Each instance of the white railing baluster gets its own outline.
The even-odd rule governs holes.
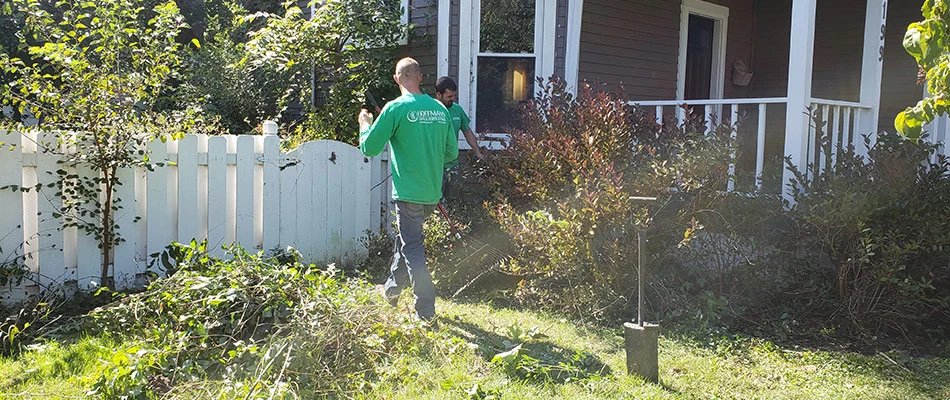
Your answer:
[[[841,135],[841,141],[840,145],[839,152],[849,147],[850,142],[850,138],[853,134],[852,119],[852,112],[856,112],[856,109],[848,107],[845,111],[843,117],[843,124]]]
[[[758,106],[758,124],[756,138],[756,167],[755,174],[756,184],[759,189],[761,189],[761,180],[764,168],[766,128],[767,104],[761,102]]]
[[[737,182],[736,171],[736,152],[735,148],[738,147],[737,138],[739,111],[738,104],[731,104],[731,116],[730,120],[731,130],[731,136],[733,148],[731,154],[728,173],[729,177],[727,188],[728,191],[734,191]]]
[[[821,171],[825,169],[826,159],[824,152],[824,141],[828,139],[832,128],[831,110],[831,106],[827,105],[823,105],[821,109],[821,137],[816,137],[815,147],[816,145],[816,158],[815,162],[819,169]]]
[[[714,105],[705,105],[704,108],[704,116],[707,130],[706,134],[710,134],[714,133],[715,126],[714,125],[714,117],[713,119]]]
[[[663,106],[658,104],[655,108],[655,115],[657,123],[662,126],[663,124]]]
[[[840,137],[843,130],[841,124],[843,111],[845,111],[849,108],[840,106],[835,106],[834,123],[830,140],[831,140],[830,153],[831,151],[830,158],[831,165],[835,165],[837,162],[837,157],[840,147]]]

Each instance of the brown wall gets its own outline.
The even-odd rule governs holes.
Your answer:
[[[409,38],[409,45],[402,49],[399,56],[411,56],[419,62],[423,73],[423,91],[434,95],[434,84],[437,77],[437,64],[438,2],[434,0],[410,0],[410,23],[416,26]]]
[[[918,67],[913,57],[906,53],[902,46],[903,37],[909,24],[922,19],[920,8],[923,2],[919,0],[891,0],[888,9],[884,56],[881,103],[879,122],[880,129],[894,132],[894,119],[898,113],[906,108],[915,104],[921,99],[923,92],[923,87],[916,84]]]
[[[554,75],[563,78],[565,74],[565,63],[567,40],[568,10],[568,0],[557,0],[556,38],[555,45],[555,64]]]
[[[580,43],[579,81],[607,84],[610,90],[616,90],[621,83],[630,98],[642,100],[662,100],[675,98],[680,12],[679,2],[668,0],[659,1],[643,0],[586,0],[583,7]]]
[[[449,53],[449,76],[457,80],[458,80],[459,67],[459,48],[460,32],[459,28],[460,12],[460,0],[451,0],[450,17],[450,30]]]
[[[725,66],[724,98],[741,98],[750,96],[750,90],[748,86],[737,86],[732,83],[733,64],[736,59],[741,59],[747,66],[751,63],[753,40],[754,18],[753,19],[754,0],[713,0],[709,2],[729,7],[729,23],[727,35],[727,46]]]
[[[816,12],[815,41],[813,72],[812,97],[826,99],[849,101],[859,101],[863,52],[865,16],[867,0],[818,0]]]
[[[791,20],[791,0],[757,0],[755,12],[756,17],[754,53],[752,68],[754,76],[750,85],[752,97],[784,97],[787,91],[789,43],[789,36]]]
[[[681,0],[631,0],[627,1],[611,0],[585,0],[581,35],[580,80],[605,83],[614,91],[621,82],[630,98],[642,100],[666,100],[675,98],[681,12]],[[753,0],[715,0],[710,2],[730,8],[726,56],[726,83],[724,87],[724,97],[749,97],[749,88],[733,85],[731,81],[733,61],[737,58],[748,64],[752,61]]]

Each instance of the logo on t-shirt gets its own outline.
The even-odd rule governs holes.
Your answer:
[[[412,123],[421,123],[425,124],[440,123],[446,123],[445,113],[438,110],[419,110],[417,111],[410,111],[407,116],[407,120]]]

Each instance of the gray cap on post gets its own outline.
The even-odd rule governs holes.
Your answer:
[[[276,122],[271,120],[265,120],[262,125],[262,133],[265,135],[277,135],[278,131],[278,126]]]

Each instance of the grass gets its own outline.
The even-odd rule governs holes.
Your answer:
[[[626,375],[622,333],[619,329],[580,325],[553,314],[494,308],[490,305],[439,300],[439,327],[428,334],[444,345],[428,347],[393,360],[379,371],[379,379],[369,382],[359,399],[440,399],[444,398],[499,399],[691,399],[695,398],[750,399],[858,398],[863,399],[950,399],[950,358],[913,358],[899,352],[871,355],[779,347],[770,341],[711,332],[667,331],[660,337],[660,384],[646,383],[641,378]],[[123,341],[104,336],[87,336],[68,341],[34,344],[16,357],[0,358],[0,398],[83,398],[103,359],[108,359]],[[529,376],[491,361],[495,354],[509,349],[523,342],[522,353],[555,366],[560,362],[594,376],[564,382],[563,375],[542,371]],[[408,313],[408,295],[397,312]],[[571,357],[578,354],[589,354],[583,363]]]
[[[100,360],[110,357],[120,342],[105,336],[86,336],[74,340],[52,341],[31,345],[18,357],[7,357],[0,359],[0,398],[22,398],[26,399],[57,398],[86,398],[86,379],[90,378],[97,370]]]
[[[898,353],[870,356],[847,353],[780,348],[768,341],[713,333],[667,332],[661,336],[659,346],[660,384],[645,383],[641,378],[626,375],[622,330],[578,325],[557,316],[505,309],[497,310],[486,305],[445,302],[440,303],[440,312],[444,315],[441,334],[451,337],[460,337],[473,344],[496,341],[515,325],[525,331],[538,326],[545,335],[541,345],[590,352],[606,365],[605,373],[592,379],[566,383],[541,383],[515,378],[492,365],[480,348],[443,358],[423,357],[397,360],[402,379],[388,379],[377,386],[365,397],[395,399],[480,397],[470,395],[476,387],[486,397],[490,395],[505,399],[567,398],[576,399],[675,399],[682,398],[763,399],[846,398],[877,399],[917,399],[950,398],[950,359],[914,359]]]

